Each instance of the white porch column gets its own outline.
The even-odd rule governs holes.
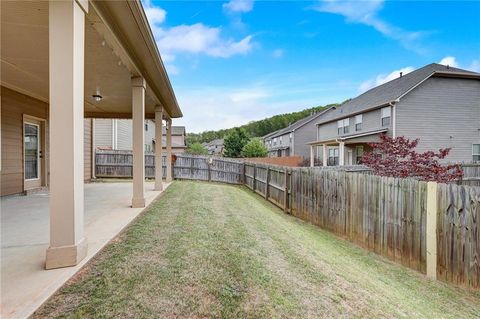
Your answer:
[[[322,155],[323,159],[322,160],[322,164],[324,167],[328,166],[327,148],[327,147],[326,143],[325,145],[324,143],[322,146]]]
[[[163,190],[163,185],[162,180],[163,176],[162,169],[162,150],[163,120],[163,109],[160,105],[155,108],[155,190],[159,191]]]
[[[166,167],[167,170],[166,175],[166,181],[171,183],[172,179],[172,165],[171,161],[172,153],[172,120],[170,117],[167,121],[166,140],[166,152],[167,150]]]
[[[87,254],[87,244],[84,235],[84,167],[84,70],[85,14],[88,10],[88,1],[71,1],[49,1],[49,81],[50,167],[50,245],[46,253],[46,269],[58,268],[77,265]]]
[[[339,166],[344,166],[345,164],[345,144],[344,142],[340,142],[339,145]]]
[[[145,80],[141,77],[132,77],[132,122],[133,136],[132,140],[133,156],[133,190],[132,207],[136,208],[141,207],[145,207],[145,170],[144,137],[145,113]]]
[[[314,167],[314,145],[310,145],[310,167]]]

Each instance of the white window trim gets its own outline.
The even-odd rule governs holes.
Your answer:
[[[41,146],[40,141],[41,143],[40,130],[40,126],[39,124],[26,121],[24,121],[23,124],[23,151],[21,152],[25,153],[25,124],[31,125],[37,127],[37,176],[38,177],[34,178],[27,179],[25,175],[25,154],[23,157],[23,166],[24,180],[27,181],[35,181],[40,180],[41,159],[40,156]]]
[[[355,124],[359,124],[363,123],[363,115],[361,114],[357,115],[355,117]]]
[[[473,156],[479,156],[480,158],[480,143],[476,144],[477,143],[472,143],[472,159],[473,161]],[[478,145],[479,147],[478,153],[475,153],[475,146]]]

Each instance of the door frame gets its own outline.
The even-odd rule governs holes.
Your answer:
[[[22,125],[22,159],[23,181],[23,190],[25,191],[31,189],[39,188],[47,185],[46,180],[47,182],[46,147],[46,119],[44,119],[33,116],[27,114],[23,114]],[[26,179],[25,176],[25,124],[34,125],[38,127],[38,151],[38,178],[32,179]],[[35,180],[39,182],[34,185]],[[27,184],[33,184],[31,187]]]

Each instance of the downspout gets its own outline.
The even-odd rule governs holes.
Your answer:
[[[295,154],[295,130],[292,130],[292,135],[291,150],[292,148],[291,156],[294,156]]]
[[[397,100],[389,102],[389,104],[392,108],[392,137],[395,138],[396,136],[396,105],[399,101],[399,99],[397,99]]]

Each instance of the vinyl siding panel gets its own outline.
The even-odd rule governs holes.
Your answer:
[[[308,123],[295,130],[293,139],[294,145],[294,155],[301,156],[305,159],[310,159],[310,146],[306,144],[316,140],[316,121],[312,121]]]
[[[124,119],[125,120],[119,119],[121,120],[116,120],[117,140],[117,149],[120,150],[131,150],[133,149],[132,144],[132,122],[133,121]]]
[[[85,119],[84,122],[84,181],[87,182],[91,181],[92,175],[92,123],[92,119]]]
[[[365,132],[372,131],[384,128],[381,123],[381,109],[376,109],[368,112],[362,113],[362,129],[358,131],[355,130],[355,116],[349,116],[349,134],[360,134]],[[333,121],[335,122],[331,122],[319,125],[318,132],[318,140],[335,140],[343,135],[338,135],[338,126],[337,121]],[[389,130],[388,134],[391,135],[391,130]],[[388,127],[391,128],[391,125]]]
[[[9,195],[23,192],[24,188],[23,171],[23,114],[28,115],[43,119],[48,119],[48,104],[6,88],[1,87],[1,135],[2,159],[1,182],[1,195]],[[46,136],[45,140],[48,141],[48,126]],[[48,151],[45,155],[48,162]]]
[[[472,144],[480,143],[480,81],[472,79],[463,79],[432,77],[401,99],[396,108],[396,136],[404,136],[411,139],[420,138],[418,151],[436,150],[448,147],[452,149],[446,160],[450,161],[472,161]]]
[[[95,122],[95,144],[97,148],[106,148],[108,149],[113,148],[112,141],[112,130],[113,120],[111,119],[96,119]]]

